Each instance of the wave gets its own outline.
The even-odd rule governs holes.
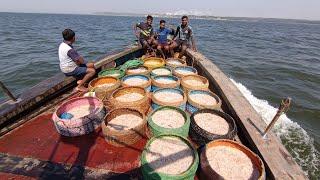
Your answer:
[[[307,133],[298,123],[294,122],[290,119],[284,114],[280,118],[275,125],[273,132],[277,135],[296,161],[302,168],[307,176],[311,179],[319,175],[320,165],[320,154],[315,147],[314,143],[314,139],[310,137]],[[231,79],[231,80],[236,86],[253,107],[267,124],[269,123],[277,112],[277,108],[272,106],[265,100],[259,99],[253,95],[251,91],[249,90],[243,85]]]

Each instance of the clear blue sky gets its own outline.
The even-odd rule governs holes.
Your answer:
[[[34,12],[57,13],[82,13],[105,12],[119,12],[142,13],[163,13],[180,11],[184,10],[188,12],[202,12],[208,14],[219,16],[234,16],[257,17],[289,18],[300,19],[307,19],[320,20],[320,0],[169,0],[162,0],[156,1],[152,0],[49,0],[0,0],[0,11],[5,12]]]

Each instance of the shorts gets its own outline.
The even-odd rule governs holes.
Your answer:
[[[139,38],[139,41],[142,47],[144,44],[144,42],[147,42],[147,40],[143,38]]]
[[[67,73],[64,74],[67,76],[72,76],[78,79],[81,78],[86,75],[87,68],[86,64],[81,64],[81,65],[75,68],[76,69],[71,72]]]
[[[158,42],[158,45],[162,46],[162,47],[170,45],[167,43],[169,42]]]
[[[186,40],[181,40],[177,39],[175,42],[177,43],[178,47],[184,45],[188,47],[190,46],[188,41]]]

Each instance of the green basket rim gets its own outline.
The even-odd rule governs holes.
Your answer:
[[[141,167],[142,171],[150,172],[157,174],[162,178],[169,179],[182,179],[186,178],[191,175],[196,173],[199,163],[199,156],[197,151],[190,141],[184,137],[179,135],[173,134],[164,134],[156,136],[155,136],[150,139],[145,146],[141,155]],[[192,149],[194,157],[194,160],[191,166],[184,172],[180,174],[176,175],[170,175],[159,172],[155,172],[148,164],[147,160],[146,159],[146,154],[148,150],[148,148],[153,141],[162,137],[171,137],[173,136],[179,138],[183,141]]]
[[[169,133],[176,134],[175,132],[177,130],[184,129],[188,129],[189,126],[190,128],[190,116],[184,111],[177,107],[171,106],[160,106],[154,110],[149,114],[147,119],[148,125],[152,128],[156,129],[164,133]],[[185,124],[184,122],[183,126],[176,128],[167,128],[157,125],[152,119],[152,115],[158,111],[163,110],[165,109],[172,109],[177,111],[181,114],[182,114],[185,119]],[[182,135],[178,132],[177,132],[178,134],[176,135]],[[173,132],[171,132],[172,130]]]

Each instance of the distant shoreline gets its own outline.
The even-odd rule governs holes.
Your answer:
[[[81,13],[67,13],[41,12],[14,12],[0,11],[0,14],[3,13],[26,14],[43,14],[64,15],[82,15],[103,16],[118,16],[139,17],[143,17],[147,15],[147,13],[128,13],[108,12],[101,12]],[[195,19],[224,20],[239,20],[243,19],[252,20],[260,20],[264,19],[277,20],[284,20],[299,21],[320,22],[320,20],[314,19],[304,19],[284,18],[264,17],[244,17],[222,16],[206,15],[208,16],[200,15],[202,16],[192,15],[188,15],[190,18]],[[153,13],[149,13],[152,15],[156,17],[175,18],[179,18],[183,15],[173,15],[165,14]]]

